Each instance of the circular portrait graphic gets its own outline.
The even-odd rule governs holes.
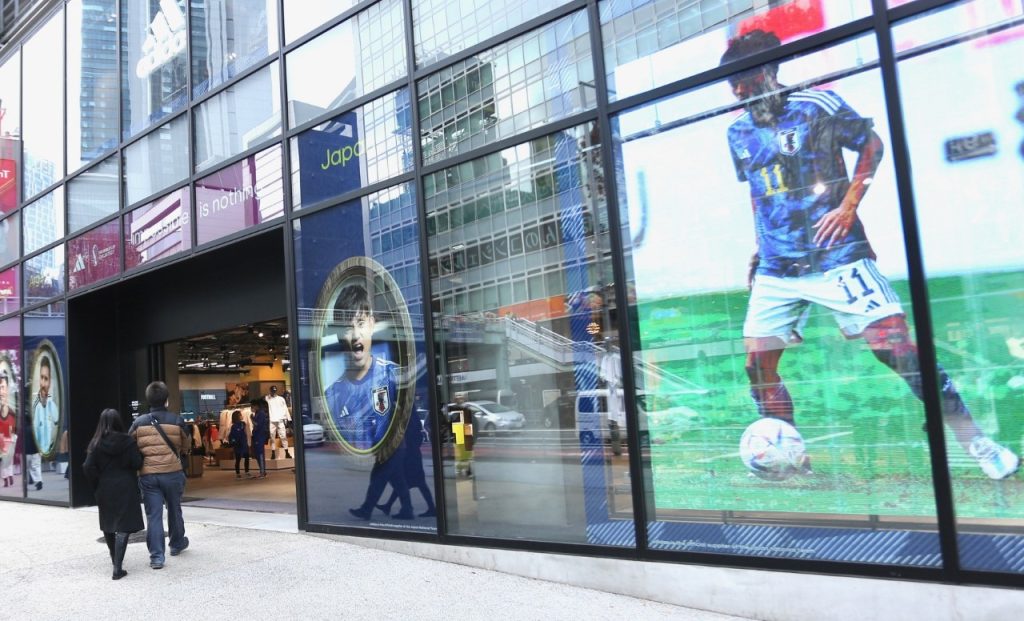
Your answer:
[[[46,460],[54,455],[59,434],[61,405],[63,401],[62,386],[62,371],[59,364],[59,358],[53,344],[48,340],[44,340],[33,353],[30,380],[29,402],[32,431],[40,455]]]
[[[414,394],[415,345],[408,309],[397,284],[385,268],[369,257],[352,257],[340,263],[331,271],[318,297],[316,308],[320,309],[315,326],[316,364],[313,374],[313,393],[322,399],[327,416],[329,433],[349,452],[360,455],[373,454],[379,463],[389,458],[401,442],[410,416]]]

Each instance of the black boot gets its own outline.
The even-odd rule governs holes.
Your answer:
[[[128,572],[122,569],[123,560],[126,552],[129,538],[129,533],[122,532],[118,532],[115,537],[112,580],[118,580],[127,575]]]
[[[110,558],[112,563],[114,562],[115,554],[115,533],[111,532],[105,532],[105,530],[103,534],[107,546],[109,551]]]

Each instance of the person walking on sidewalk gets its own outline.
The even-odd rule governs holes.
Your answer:
[[[268,407],[265,399],[258,399],[252,403],[254,412],[252,417],[251,450],[259,468],[259,478],[266,478],[267,474],[266,472],[265,447],[269,439],[269,420]]]
[[[150,409],[149,413],[138,417],[128,432],[135,439],[144,458],[139,479],[146,514],[147,532],[147,544],[150,556],[150,568],[162,569],[165,562],[165,550],[163,520],[163,507],[167,506],[170,554],[175,557],[190,546],[186,535],[181,505],[186,479],[179,454],[189,445],[189,438],[180,415],[167,410],[169,392],[165,382],[155,380],[146,387],[145,396]]]
[[[250,454],[245,422],[242,420],[242,413],[239,409],[232,412],[232,423],[229,434],[229,440],[234,452],[234,466],[236,475],[236,479],[241,479],[240,466],[240,462],[244,457],[244,463],[246,476],[249,477],[250,460]]]
[[[117,581],[128,574],[122,567],[130,534],[143,530],[144,526],[140,504],[141,500],[137,472],[143,465],[143,457],[134,439],[126,433],[124,424],[118,411],[110,407],[102,411],[95,433],[87,448],[87,456],[83,465],[83,470],[95,496],[99,511],[99,523],[108,547],[113,567],[112,579]]]

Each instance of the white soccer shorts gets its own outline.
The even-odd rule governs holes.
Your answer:
[[[899,298],[887,280],[878,270],[874,260],[862,259],[822,273],[814,273],[796,277],[777,277],[758,274],[754,280],[743,330],[744,337],[777,337],[787,342],[799,339],[810,312],[810,304],[817,304],[831,310],[841,331],[850,338],[860,335],[870,324],[883,318],[904,313]]]

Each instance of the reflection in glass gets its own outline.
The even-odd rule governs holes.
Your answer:
[[[734,0],[667,0],[658,2],[638,3],[628,0],[601,0],[600,9],[609,95],[611,100],[624,98],[718,66],[720,52],[730,39],[756,29],[773,31],[785,44],[871,14],[871,3],[854,1],[827,2],[799,0],[784,0],[777,2],[738,2]]]
[[[0,127],[0,213],[5,214],[15,210],[19,202],[18,181],[21,143],[20,138],[20,53],[15,51],[0,68],[0,100],[5,111]]]
[[[19,391],[22,369],[21,332],[20,319],[16,317],[0,322],[0,480],[3,484],[0,488],[0,496],[20,498],[24,496],[24,443],[18,439],[24,437],[25,430],[20,419],[23,408]],[[3,295],[0,283],[0,300]],[[0,282],[4,278],[0,272]]]
[[[63,237],[65,233],[64,218],[64,187],[58,187],[53,191],[23,208],[23,229],[24,253],[28,254],[53,242]]]
[[[837,78],[835,70],[857,65],[857,40],[776,65],[760,66],[703,89],[632,110],[614,119],[628,273],[632,273],[630,320],[637,334],[635,371],[641,427],[651,437],[643,459],[654,490],[649,502],[651,546],[656,549],[941,567],[929,457],[925,445],[919,364],[908,320],[910,308],[902,230],[891,160],[884,157],[887,119],[878,69],[858,69]],[[757,29],[718,51],[724,63],[780,45],[774,34]],[[781,444],[758,430],[762,423],[800,439]],[[916,554],[893,554],[891,540],[897,534]],[[959,430],[969,426],[969,416],[961,410],[948,421]]]
[[[122,126],[123,138],[129,138],[152,124],[157,123],[185,107],[188,97],[187,85],[189,70],[186,57],[188,37],[185,13],[186,0],[162,0],[143,2],[121,2],[121,32]]]
[[[63,11],[57,13],[29,39],[23,48],[24,52],[23,62],[25,75],[33,77],[24,81],[23,136],[24,162],[24,198],[29,199],[53,184],[64,176],[64,113],[64,73],[63,60],[53,51],[62,49],[63,27]]]
[[[68,411],[66,378],[67,358],[63,304],[54,304],[39,308],[24,320],[24,380],[27,388],[22,428],[25,432],[25,463],[27,497],[67,503],[69,499],[69,475]]]
[[[288,45],[298,38],[330,20],[357,4],[359,0],[330,0],[315,2],[307,0],[284,0],[284,13],[285,41]]]
[[[20,212],[15,212],[6,218],[0,221],[0,265],[5,265],[16,260],[21,256],[19,243],[21,230],[20,223]]]
[[[424,162],[429,164],[565,117],[597,105],[586,13],[579,12],[450,66],[418,82],[418,111],[420,118]]]
[[[92,168],[78,175],[68,183],[68,217],[69,231],[74,232],[119,210],[119,194],[120,176],[119,161],[116,153]]]
[[[431,64],[526,22],[566,3],[566,0],[507,0],[503,2],[490,2],[486,0],[470,0],[456,4],[443,0],[414,0],[412,4],[416,65],[420,67]]]
[[[16,311],[21,307],[21,289],[20,270],[18,264],[0,272],[0,314],[4,314]]]
[[[188,121],[186,116],[182,115],[134,142],[125,149],[125,168],[124,179],[127,205],[141,200],[187,177],[189,173],[188,152]]]
[[[191,9],[193,97],[197,98],[262,60],[277,51],[278,29],[276,0],[208,0],[193,3]]]
[[[402,6],[400,0],[382,0],[286,55],[289,123],[294,127],[341,106],[346,102],[376,90],[404,76],[406,72],[405,44]]]
[[[188,188],[181,188],[160,199],[151,202],[128,213],[124,218],[125,269],[131,269],[135,267],[172,256],[192,247],[191,227],[190,222],[191,202]]]
[[[411,125],[408,90],[402,89],[347,112],[306,131],[291,140],[292,181],[293,203],[296,207],[307,206],[386,179],[412,169]]]
[[[196,208],[197,244],[202,244],[246,229],[284,215],[281,150],[280,146],[275,146],[246,158],[196,182]]]
[[[68,168],[73,171],[90,162],[116,145],[118,138],[118,90],[119,82],[116,46],[118,34],[116,0],[71,0],[67,5],[67,36],[66,43],[67,65],[67,122]]]
[[[609,545],[633,545],[634,535],[618,340],[603,185],[593,171],[601,170],[599,135],[592,124],[556,133],[431,174],[423,180],[427,212],[431,306],[441,379],[439,425],[446,442],[443,451],[449,532],[466,535]],[[399,240],[392,236],[381,241],[385,251]]]
[[[204,170],[249,148],[279,135],[281,130],[279,102],[280,98],[279,66],[275,62],[201,104],[195,111],[195,137],[196,171]]]
[[[426,346],[424,341],[414,185],[405,183],[319,212],[295,222],[296,284],[300,322],[300,359],[311,361],[309,371],[301,377],[303,420],[325,427],[328,443],[304,451],[309,518],[312,522],[436,532],[436,520],[430,438],[433,421],[428,408],[430,380],[426,373]],[[383,252],[376,241],[398,229],[410,230],[409,242]]]
[[[69,291],[112,277],[120,273],[121,254],[120,249],[120,222],[115,219],[75,238],[70,239],[67,244],[67,267]]]
[[[1019,225],[1024,214],[1024,73],[1019,60],[1024,56],[1024,21],[1019,3],[966,2],[894,27],[894,38],[920,53],[900,60],[898,67],[907,140],[913,169],[913,184],[936,350],[947,374],[955,379],[964,401],[951,399],[947,385],[941,385],[945,420],[971,412],[976,424],[962,429],[951,428],[946,441],[959,536],[960,564],[967,569],[1024,573],[1020,528],[1024,523],[1024,483],[1013,471],[1018,468],[1024,434],[1021,406],[1024,395],[1024,318],[1020,311],[1024,277],[1024,229]],[[974,26],[999,21],[1003,24],[995,31],[974,30]],[[947,36],[961,32],[975,32],[957,42]]]
[[[64,247],[60,245],[27,260],[24,264],[25,296],[25,305],[27,306],[64,294],[65,267],[64,258]]]

